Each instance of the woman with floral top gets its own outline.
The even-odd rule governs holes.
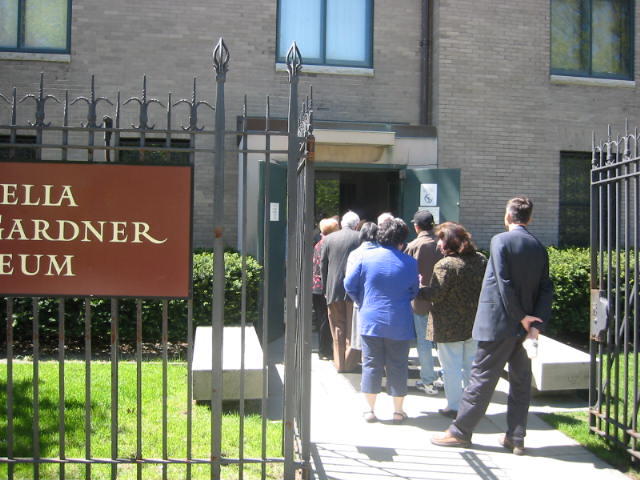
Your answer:
[[[437,343],[439,360],[444,371],[444,383],[447,407],[438,411],[442,414],[455,419],[463,389],[468,383],[473,359],[478,345],[472,338],[472,330],[480,292],[487,261],[486,257],[477,251],[470,234],[462,225],[454,222],[446,222],[438,226],[436,233],[439,248],[444,257],[435,264],[430,286],[421,288],[419,296],[432,302],[427,329],[427,339]]]

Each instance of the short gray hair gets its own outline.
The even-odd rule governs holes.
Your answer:
[[[360,221],[360,217],[356,213],[352,211],[348,211],[342,216],[341,223],[342,228],[354,229]]]
[[[389,212],[384,212],[379,215],[377,219],[377,225],[380,226],[385,220],[389,219],[393,219],[395,217]]]

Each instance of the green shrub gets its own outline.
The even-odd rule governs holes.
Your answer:
[[[589,289],[590,256],[588,248],[576,248],[560,249],[549,246],[550,275],[554,285],[553,317],[546,327],[546,333],[554,338],[567,339],[588,339],[590,294]],[[193,312],[194,326],[211,324],[213,261],[213,254],[209,251],[201,250],[193,254]],[[241,257],[237,252],[225,251],[226,278],[225,310],[225,325],[240,323],[241,299]],[[91,302],[91,316],[92,342],[95,348],[109,345],[111,325],[111,303],[109,299],[93,298]],[[57,342],[58,320],[58,300],[54,298],[41,298],[39,302],[40,335],[42,345],[56,346]],[[142,341],[157,343],[161,342],[162,314],[162,300],[143,300],[142,305]],[[82,344],[84,335],[84,299],[65,299],[65,329],[68,343]],[[16,342],[30,343],[32,339],[32,307],[30,298],[19,298],[14,303],[14,338]],[[259,286],[263,269],[253,258],[247,257],[247,322],[255,322],[258,317]],[[187,302],[183,300],[169,300],[169,342],[185,342],[187,337]],[[119,333],[122,344],[135,344],[136,332],[136,300],[122,298],[119,302],[120,324]],[[0,298],[0,318],[5,319],[6,307],[4,299]],[[0,331],[4,334],[5,329],[3,320]]]
[[[194,324],[199,325],[211,324],[212,285],[213,273],[213,254],[208,252],[194,254],[193,261],[193,286]],[[239,324],[241,320],[242,259],[241,255],[227,251],[225,255],[225,270],[226,284],[224,313],[225,317],[225,324]],[[247,309],[247,322],[255,322],[258,318],[258,306],[259,288],[262,276],[262,267],[253,257],[246,257],[246,271],[247,281],[246,289]]]
[[[213,269],[213,253],[205,251],[193,254],[193,326],[211,324]],[[225,274],[226,280],[224,313],[226,325],[241,323],[242,257],[237,253],[225,251]],[[111,300],[107,298],[90,298],[92,348],[99,348],[109,345],[111,333]],[[68,345],[80,346],[84,343],[85,320],[85,298],[68,298],[64,300],[65,310],[65,335]],[[43,346],[54,347],[58,341],[58,322],[59,310],[58,299],[46,297],[38,300],[40,341]],[[142,300],[141,304],[142,336],[144,343],[159,343],[161,339],[163,302],[159,300]],[[13,336],[16,343],[31,343],[33,336],[33,308],[31,298],[16,298],[14,302]],[[247,257],[246,322],[255,322],[258,317],[258,297],[262,268],[252,257]],[[168,300],[168,334],[170,342],[185,342],[187,338],[187,300]],[[119,299],[118,304],[120,341],[124,344],[135,345],[136,333],[137,303],[135,299]],[[0,317],[2,321],[2,332],[5,333],[6,300],[0,297]]]
[[[550,275],[554,288],[554,294],[552,306],[552,319],[545,327],[545,334],[555,338],[564,339],[582,339],[587,342],[589,333],[590,283],[590,252],[588,248],[564,248],[548,247],[550,270]],[[488,259],[489,251],[481,251]]]
[[[554,286],[554,296],[552,308],[552,318],[545,330],[549,336],[561,338],[572,338],[581,337],[587,340],[589,333],[589,319],[590,297],[589,277],[590,273],[590,254],[588,248],[574,248],[560,249],[553,247],[549,247],[550,276]]]

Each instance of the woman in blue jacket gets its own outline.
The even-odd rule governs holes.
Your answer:
[[[362,376],[361,389],[370,408],[365,414],[365,419],[368,423],[377,421],[374,409],[377,395],[381,390],[382,375],[386,372],[387,391],[393,398],[394,406],[393,423],[402,423],[407,417],[403,409],[403,402],[407,392],[408,368],[408,355],[411,340],[415,339],[415,334],[411,301],[418,293],[418,272],[416,260],[401,251],[408,234],[408,228],[402,219],[395,218],[386,220],[380,225],[376,236],[379,247],[365,251],[345,277],[344,284],[347,293],[359,307],[361,341],[362,339]]]

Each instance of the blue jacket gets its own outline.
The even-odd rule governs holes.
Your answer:
[[[363,251],[361,256],[347,274],[344,281],[344,286],[347,293],[359,307],[360,329],[361,335],[383,337],[395,340],[409,340],[415,338],[413,312],[410,301],[418,294],[418,275],[417,260],[394,248],[380,246]]]

